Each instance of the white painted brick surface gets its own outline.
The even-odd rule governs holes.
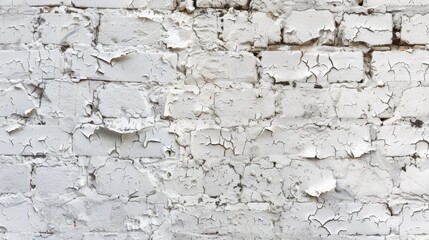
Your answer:
[[[40,102],[40,108],[39,110],[42,115],[48,116],[54,118],[71,117],[75,117],[77,118],[91,115],[91,106],[93,103],[93,90],[98,86],[97,82],[82,81],[78,83],[52,80],[54,81],[46,81],[44,89],[43,96]]]
[[[213,82],[213,83],[225,81],[233,83],[256,83],[258,78],[256,66],[257,60],[251,53],[247,52],[199,52],[189,57],[186,66],[187,71],[186,72],[188,81],[193,81],[197,83],[202,82]],[[236,70],[240,69],[240,71]]]
[[[0,141],[0,154],[5,155],[35,155],[58,154],[70,147],[69,139],[69,135],[58,126],[50,126],[32,125],[34,126],[16,127],[9,126],[0,128],[0,135],[2,139],[10,139],[7,141]]]
[[[118,118],[122,117],[141,118],[148,117],[151,113],[150,106],[148,102],[144,97],[144,93],[140,92],[136,89],[131,87],[113,86],[108,85],[104,88],[99,90],[97,95],[98,101],[98,106],[99,110],[103,117],[110,118]]]
[[[30,191],[30,174],[31,168],[29,165],[19,164],[13,164],[8,165],[1,165],[1,169],[0,182],[1,184],[0,191],[2,194],[13,193],[24,193]]]
[[[212,7],[213,8],[223,8],[223,7],[227,8],[228,6],[231,7],[241,7],[243,8],[247,6],[248,2],[247,0],[196,0],[196,5],[197,7],[206,8]]]
[[[221,33],[223,26],[219,17],[219,13],[213,12],[202,14],[194,17],[193,29],[201,45],[201,49],[215,49],[223,46],[223,42],[218,38],[219,33]]]
[[[40,16],[41,26],[39,27],[41,42],[45,44],[52,44],[75,45],[75,44],[90,45],[94,38],[95,31],[91,20],[90,15],[79,14],[75,13],[69,14],[50,14],[41,14]],[[98,22],[95,18],[93,22]]]
[[[249,15],[248,12],[239,11],[241,12],[231,11],[223,17],[223,38],[226,43],[229,50],[248,50],[252,47],[266,47],[270,44],[280,43],[281,39],[280,35],[281,27],[279,22],[267,13],[256,12]]]
[[[97,192],[97,193],[110,196],[132,196],[136,197],[152,195],[156,190],[152,179],[148,174],[140,171],[129,161],[120,160],[114,162],[110,161],[94,170],[94,175],[96,180],[94,186]]]
[[[156,45],[161,39],[163,32],[163,30],[160,17],[151,17],[149,11],[147,16],[138,16],[116,15],[112,12],[107,12],[101,17],[98,36],[98,42],[102,44],[111,45],[119,44],[124,45]]]
[[[73,191],[79,187],[79,177],[81,169],[76,166],[70,165],[72,166],[42,166],[34,169],[32,183],[39,194],[65,194]]]
[[[421,0],[182,0],[105,0],[0,0],[0,239],[17,240],[115,240],[214,239],[419,240],[428,239],[429,151],[429,99],[428,2]]]
[[[21,8],[6,8],[0,10],[1,15],[0,18],[0,44],[10,44],[29,43],[33,41],[34,39],[33,33],[34,29],[33,24],[35,24],[37,19],[37,10]]]
[[[27,93],[22,86],[17,86],[13,87],[10,87],[6,89],[0,89],[0,102],[3,104],[0,108],[0,116],[5,117],[9,117],[15,114],[25,116],[31,112],[36,106],[34,102],[30,98]]]
[[[50,6],[69,5],[73,2],[70,0],[13,0],[13,4],[23,4],[33,6],[46,6],[46,5]]]
[[[269,51],[261,53],[261,62],[263,74],[275,80],[275,82],[290,82],[288,81],[322,83],[326,82],[330,83],[343,82],[360,82],[364,77],[364,67],[363,54],[360,52],[313,52],[291,51]]]
[[[391,98],[392,94],[387,88],[375,88],[371,89],[358,90],[354,89],[341,89],[334,94],[333,98],[336,103],[336,113],[339,118],[360,118],[383,117],[383,113],[387,113],[390,109],[389,102]]]
[[[75,51],[71,51],[66,54],[67,58],[70,62],[73,78],[82,79],[88,79],[112,81],[125,82],[157,82],[162,84],[174,82],[176,74],[175,70],[177,59],[176,54],[173,53],[152,51],[138,51],[134,50],[122,51],[98,51],[95,49],[82,49]]]
[[[310,133],[315,134],[309,142],[306,141],[304,136],[297,130],[291,130],[277,127],[266,129],[255,128],[251,129],[238,129],[234,131],[221,129],[207,129],[195,132],[192,138],[191,152],[194,157],[201,158],[242,155],[251,157],[266,156],[273,154],[284,154],[298,156],[306,158],[326,158],[334,156],[346,157],[350,156],[359,157],[370,150],[370,141],[369,130],[367,127],[353,126],[348,129],[341,129],[335,130],[325,129],[319,132],[312,128],[305,129]],[[353,144],[348,145],[344,142],[353,142]]]
[[[304,44],[309,42],[313,40],[319,40],[321,44],[332,44],[334,41],[335,33],[335,26],[334,15],[329,11],[324,11],[309,10],[305,11],[295,11],[291,13],[291,15],[286,18],[285,23],[284,34],[283,38],[284,43],[293,44]]]
[[[429,88],[425,87],[419,87],[417,88],[412,88],[404,90],[402,96],[400,103],[398,104],[397,111],[401,116],[406,117],[428,117],[429,112],[428,105],[428,95]]]
[[[402,18],[401,31],[401,40],[409,44],[428,44],[429,42],[427,39],[429,37],[429,33],[427,33],[427,30],[429,26],[429,15],[423,15],[417,14],[417,15],[409,17],[410,16],[403,16]]]
[[[175,1],[171,0],[137,0],[131,2],[127,0],[110,0],[102,2],[97,1],[85,0],[71,0],[71,5],[78,7],[89,8],[122,8],[133,9],[140,8],[161,9],[172,10],[175,6]]]
[[[388,0],[384,1],[372,0],[366,0],[366,2],[367,6],[371,7],[378,6],[415,6],[415,7],[424,6],[429,4],[427,1],[423,0],[415,0],[411,1],[407,0]]]
[[[342,32],[342,40],[345,45],[349,45],[355,43],[365,43],[369,45],[375,46],[380,45],[388,45],[392,43],[393,29],[392,15],[387,13],[385,14],[368,15],[350,14],[345,14],[343,21],[340,27]]]
[[[378,81],[387,82],[426,82],[428,64],[428,60],[429,53],[426,51],[421,51],[418,50],[414,51],[379,51],[373,52],[372,65],[374,72],[374,80]]]
[[[75,153],[79,155],[96,156],[104,156],[115,155],[123,157],[143,157],[162,158],[171,155],[177,154],[177,145],[174,140],[174,135],[168,132],[168,129],[147,129],[134,133],[126,133],[122,134],[105,128],[97,129],[92,125],[88,125],[76,130],[73,136],[73,146]]]
[[[334,118],[336,115],[334,104],[334,100],[328,90],[320,89],[284,89],[280,95],[281,99],[278,104],[279,104],[280,116],[286,119],[291,118],[295,118],[300,120],[304,118],[309,119],[315,120],[319,118]]]
[[[60,78],[63,76],[64,68],[64,58],[58,50],[28,50],[30,51],[21,50],[15,51],[11,50],[0,51],[0,79],[5,79],[9,80],[16,79],[35,79],[35,80]]]
[[[232,124],[233,125],[238,123],[245,124],[250,120],[259,120],[273,117],[275,113],[275,99],[274,92],[268,91],[270,95],[260,95],[261,91],[247,90],[229,90],[220,92],[206,91],[195,93],[191,91],[174,91],[170,92],[167,98],[166,106],[164,115],[177,119],[208,119],[216,117],[226,125]]]

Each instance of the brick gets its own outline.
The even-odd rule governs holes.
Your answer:
[[[46,211],[43,212],[44,219],[49,222],[49,228],[58,231],[65,231],[63,232],[75,231],[76,233],[87,234],[90,240],[91,234],[95,234],[100,233],[99,237],[108,239],[117,234],[110,235],[113,233],[125,233],[131,229],[135,230],[139,230],[139,218],[147,214],[151,214],[149,206],[141,201],[122,201],[119,199],[110,199],[106,196],[98,195],[95,193],[88,196],[78,196],[67,199],[55,198],[35,199],[35,204],[38,208],[42,208]],[[85,206],[86,211],[81,211],[82,206]],[[152,220],[159,220],[154,215]],[[102,233],[111,233],[105,235]],[[126,235],[121,236],[126,238]],[[63,198],[66,196],[62,195]]]
[[[283,207],[284,201],[290,200],[300,202],[311,201],[314,196],[310,195],[315,190],[319,191],[319,197],[327,202],[336,201],[342,201],[355,200],[364,201],[368,200],[373,201],[377,199],[381,200],[390,195],[393,189],[393,184],[390,178],[392,173],[388,172],[384,169],[380,169],[374,166],[370,159],[363,157],[357,161],[354,159],[325,159],[322,161],[313,161],[290,158],[286,156],[271,155],[265,158],[253,158],[250,163],[244,162],[245,167],[242,176],[243,187],[241,199],[241,202],[269,202],[274,206],[279,206]],[[335,183],[332,188],[324,189],[323,183],[331,181]],[[366,178],[365,182],[360,181],[361,178]],[[349,193],[346,195],[342,194],[345,192]]]
[[[283,42],[287,44],[304,44],[309,43],[312,41],[318,41],[322,44],[333,44],[335,35],[335,25],[334,16],[331,12],[327,11],[305,10],[307,11],[293,11],[285,20],[284,33],[283,38]]]
[[[47,6],[51,6],[49,7],[56,6],[67,5],[71,5],[71,0],[0,0],[0,6]]]
[[[175,169],[171,171],[168,171],[168,175],[165,173],[163,180],[166,191],[171,191],[174,189],[183,194],[180,194],[184,197],[189,196],[196,196],[204,192],[204,185],[203,181],[205,175],[203,170],[199,168],[192,168],[188,169]]]
[[[221,82],[225,81],[229,82],[246,83],[256,83],[257,79],[256,58],[251,53],[245,52],[218,52],[214,53],[202,52],[197,54],[191,55],[188,59],[186,66],[187,72],[187,80],[191,82],[198,82],[202,81],[207,82]],[[235,70],[240,69],[240,72]]]
[[[26,3],[25,4],[32,6],[47,6],[45,5],[52,6],[69,5],[70,5],[72,1],[70,0],[24,0],[22,1]],[[13,0],[15,5],[16,0]],[[19,3],[22,0],[18,0]]]
[[[213,107],[214,91],[209,91],[195,92],[191,90],[170,90],[167,96],[164,112],[164,116],[170,117],[174,119],[184,119],[209,118],[213,113]]]
[[[74,45],[78,44],[87,45],[91,45],[94,39],[95,35],[95,28],[94,24],[97,20],[95,19],[91,20],[90,15],[75,13],[65,14],[61,13],[57,14],[49,13],[43,13],[40,17],[41,24],[38,29],[42,43],[47,44]]]
[[[214,113],[223,121],[230,121],[246,123],[250,120],[256,120],[269,118],[274,116],[275,112],[275,103],[274,94],[271,92],[264,92],[266,95],[253,90],[231,90],[229,91],[223,91],[219,92],[214,95]]]
[[[18,44],[29,43],[33,42],[34,38],[33,34],[34,30],[33,24],[37,21],[37,11],[32,9],[11,8],[9,9],[0,9],[0,44]]]
[[[184,49],[190,49],[194,47],[198,44],[198,40],[193,29],[192,30],[193,19],[191,16],[181,12],[176,12],[170,15],[166,15],[164,19],[163,26],[166,32],[163,36],[164,36],[163,42],[167,48],[172,50],[177,49],[175,50]]]
[[[175,141],[174,134],[169,133],[168,129],[163,128],[159,129],[151,128],[139,131],[140,132],[123,133],[123,134],[104,128],[96,129],[96,127],[91,125],[85,125],[81,128],[74,131],[73,138],[73,150],[76,155],[93,156],[108,156],[131,157],[146,157],[161,158],[173,156],[178,154],[178,147]]]
[[[202,8],[226,8],[233,7],[242,8],[246,8],[248,3],[248,1],[246,0],[196,0],[196,6]]]
[[[71,3],[73,6],[85,8],[116,8],[137,9],[141,8],[146,9],[146,8],[153,9],[158,9],[173,10],[175,7],[175,1],[171,0],[137,0],[131,2],[127,0],[110,0],[101,2],[88,0],[71,0]]]
[[[52,80],[45,83],[43,95],[41,100],[40,113],[43,115],[55,118],[70,117],[82,117],[91,115],[93,103],[93,91],[99,84],[92,81],[82,81],[78,83],[73,82]]]
[[[348,129],[324,130],[318,130],[311,128],[306,128],[299,130],[286,129],[279,127],[272,127],[269,129],[264,129],[252,128],[245,131],[239,129],[235,130],[223,129],[206,129],[194,132],[192,136],[190,149],[192,154],[195,158],[201,158],[240,155],[254,157],[267,156],[271,154],[287,155],[291,155],[309,158],[350,157],[359,157],[370,151],[371,147],[369,132],[368,127],[352,126]],[[350,145],[343,145],[348,142],[354,142]]]
[[[12,164],[8,165],[2,164],[0,168],[0,193],[4,194],[17,193],[24,193],[30,191],[30,173],[31,169],[29,165],[21,164]]]
[[[109,117],[114,118],[123,117],[142,118],[150,116],[152,110],[147,100],[144,96],[144,93],[142,93],[136,88],[111,85],[108,85],[98,91],[97,97],[99,102],[98,104],[98,108],[101,114],[105,117]]]
[[[427,48],[428,3],[422,0],[144,0],[0,0],[0,239],[18,240],[181,239],[245,239],[386,240],[425,239],[429,236],[426,218],[427,209],[429,140],[426,73],[429,65]]]
[[[84,220],[85,224],[91,232],[95,232],[99,231],[106,232],[125,232],[130,229],[139,229],[139,224],[140,218],[146,214],[150,214],[150,210],[144,203],[138,202],[129,202],[125,204],[119,201],[104,201],[100,202],[94,201],[94,204],[91,205],[89,213],[87,215],[88,220]],[[90,219],[97,219],[97,221],[93,221]]]
[[[413,52],[399,51],[374,51],[372,59],[371,66],[373,70],[373,78],[375,81],[388,82],[426,82],[427,69],[429,62],[428,63],[429,52],[417,50]]]
[[[284,1],[262,0],[252,0],[250,4],[251,9],[258,11],[267,12],[272,12],[274,13],[279,12],[284,13],[284,12],[288,13],[290,9],[325,9],[331,7],[335,7],[339,6],[344,7],[356,6],[358,2],[351,0],[304,0]]]
[[[422,15],[418,14],[410,17],[405,15],[402,16],[401,27],[401,41],[410,44],[428,44],[429,40],[427,40],[429,37],[429,33],[427,30],[429,26],[429,15]]]
[[[0,225],[9,232],[21,233],[28,232],[43,232],[47,231],[48,227],[45,219],[39,215],[33,207],[31,199],[25,197],[21,195],[5,195],[0,198],[1,205],[0,208]]]
[[[31,126],[25,126],[12,131],[10,129],[11,126],[2,127],[0,130],[0,155],[21,155],[26,156],[52,154],[58,154],[63,151],[65,151],[70,147],[68,142],[69,138],[69,134],[65,132],[58,126],[37,125]]]
[[[372,46],[387,45],[392,44],[393,30],[393,20],[391,14],[386,13],[386,14],[363,15],[353,14],[344,14],[344,19],[340,26],[341,33],[343,42],[346,45],[350,45],[356,43],[364,43]]]
[[[416,88],[412,88],[404,90],[402,94],[401,100],[396,109],[400,116],[405,117],[427,117],[429,113],[428,101],[427,97],[429,92],[429,87],[418,87]]]
[[[207,194],[212,197],[222,195],[226,198],[230,198],[230,195],[236,195],[239,191],[237,187],[240,182],[240,175],[237,174],[234,169],[229,166],[219,166],[213,171],[208,171],[207,174],[202,175],[201,184],[205,194]],[[229,193],[234,192],[231,194]],[[231,201],[234,202],[234,200]]]
[[[148,233],[146,232],[130,232],[128,233],[84,233],[84,235],[83,240],[93,240],[114,238],[118,239],[122,239],[135,240],[144,239],[150,237]]]
[[[24,0],[15,1],[13,0],[0,0],[0,5],[3,6],[10,6],[24,4]]]
[[[194,235],[212,235],[217,233],[223,236],[232,236],[236,235],[241,239],[248,239],[257,234],[263,238],[268,239],[274,238],[275,236],[272,230],[275,228],[274,223],[278,217],[267,212],[254,210],[242,210],[222,212],[220,211],[211,211],[200,208],[193,208],[187,212],[184,211],[177,214],[177,218],[173,222],[170,231],[174,233],[175,238],[180,239],[188,238]],[[189,235],[185,236],[187,232]]]
[[[364,119],[377,117],[390,116],[391,112],[389,101],[392,97],[392,93],[386,88],[372,88],[361,90],[342,88],[332,88],[330,89],[286,89],[282,91],[280,105],[281,112],[280,117],[288,119],[303,119],[311,121],[316,121],[320,119],[331,119],[335,118],[348,119],[355,119],[362,118]]]
[[[80,167],[73,165],[67,166],[46,166],[36,167],[33,176],[32,183],[35,187],[36,191],[41,194],[64,194],[73,192],[80,187],[79,186]]]
[[[393,222],[389,221],[390,215],[388,208],[385,204],[366,204],[365,203],[341,203],[325,204],[319,205],[315,203],[306,203],[290,204],[280,218],[280,225],[283,233],[290,236],[310,236],[343,235],[354,235],[358,233],[365,235],[385,235],[390,233]]]
[[[196,94],[191,91],[171,91],[167,99],[166,108],[164,114],[175,119],[187,118],[190,119],[216,117],[222,121],[236,123],[246,123],[250,120],[258,120],[272,117],[275,112],[275,103],[274,94],[270,92],[270,94],[265,96],[259,92],[252,90],[227,90],[218,92],[210,91],[204,91]]]
[[[123,196],[127,197],[131,196],[135,197],[146,196],[156,191],[156,186],[148,173],[143,172],[138,169],[129,161],[119,160],[121,161],[109,161],[99,168],[94,169],[95,182],[94,187],[99,194],[110,196]]]
[[[245,135],[242,129],[236,131],[232,131],[219,129],[206,129],[195,132],[192,136],[191,143],[192,145],[190,146],[193,157],[198,158],[212,157],[229,156],[239,155],[243,154],[245,145],[246,139]]]
[[[427,235],[429,232],[429,226],[426,215],[429,208],[428,204],[420,203],[415,204],[408,204],[404,205],[403,210],[403,220],[401,224],[400,230],[400,234],[406,235],[410,235],[414,234],[419,235]]]
[[[414,128],[410,126],[398,125],[400,126],[384,126],[379,129],[377,133],[377,140],[382,141],[385,156],[410,156],[417,152],[418,145],[421,144],[425,145],[428,137],[423,128]]]
[[[172,53],[160,52],[139,51],[117,52],[100,52],[90,49],[91,50],[68,51],[67,58],[72,64],[73,77],[79,79],[89,79],[124,82],[148,82],[171,83],[176,79],[176,74],[175,70],[177,61],[176,55]]]
[[[326,82],[330,83],[345,82],[358,82],[364,79],[364,64],[362,52],[313,52],[291,51],[265,51],[261,53],[262,60],[261,58],[262,71],[264,75],[274,79],[276,83],[295,81],[298,82],[309,82],[322,83]]]
[[[315,120],[321,118],[336,118],[334,99],[331,95],[330,91],[326,89],[285,89],[280,93],[281,99],[279,102],[280,117],[288,119],[311,119]]]
[[[35,6],[52,6],[69,5],[71,4],[71,0],[1,0],[0,2],[0,6],[20,6],[24,5]]]
[[[429,4],[427,1],[423,0],[415,0],[411,1],[407,0],[388,0],[380,2],[381,1],[375,0],[366,0],[366,5],[370,7],[381,6],[422,6],[427,5]]]
[[[336,102],[336,113],[339,118],[370,118],[377,117],[390,116],[390,107],[389,102],[392,97],[392,93],[386,88],[368,88],[360,91],[355,89],[340,89],[337,95],[333,95]]]
[[[122,45],[157,45],[157,43],[161,41],[163,32],[162,27],[161,20],[147,14],[149,16],[136,16],[118,15],[108,12],[104,15],[102,15],[100,22],[98,38],[98,43],[109,45],[121,44]]]
[[[209,12],[211,13],[203,14],[199,15],[193,18],[194,21],[192,27],[199,41],[200,47],[204,50],[209,49],[207,50],[218,49],[223,46],[223,42],[218,37],[222,31],[222,26],[220,18],[218,12]]]
[[[399,187],[402,193],[413,195],[427,195],[428,193],[428,179],[427,175],[429,171],[428,169],[419,169],[418,167],[412,166],[407,166],[400,174],[400,183]]]
[[[248,50],[253,47],[266,47],[270,44],[275,44],[280,42],[281,38],[281,34],[279,21],[270,16],[266,13],[255,12],[250,14],[242,11],[238,12],[234,11],[229,11],[223,18],[223,38],[229,50],[236,51]]]
[[[33,109],[37,109],[35,104],[24,89],[23,86],[18,85],[16,86],[0,90],[0,101],[2,104],[0,107],[0,116],[9,117],[16,114],[16,115],[25,116],[29,114]]]
[[[60,52],[56,50],[34,50],[24,51],[2,50],[0,53],[0,79],[49,79],[60,78],[63,76],[64,68],[64,60]]]

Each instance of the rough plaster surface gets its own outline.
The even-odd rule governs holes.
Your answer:
[[[245,239],[418,240],[429,239],[429,79],[429,0],[143,0],[0,0],[0,240],[36,240]]]

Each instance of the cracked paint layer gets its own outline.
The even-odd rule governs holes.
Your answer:
[[[345,45],[349,45],[354,43],[358,43],[362,42],[372,46],[381,45],[388,45],[392,43],[392,28],[393,24],[392,15],[388,13],[383,14],[371,15],[345,14],[342,23],[340,27],[342,32],[342,40]]]
[[[0,239],[17,240],[82,240],[249,239],[384,240],[427,239],[429,235],[429,163],[429,122],[428,49],[429,2],[422,0],[104,0],[0,0]]]
[[[314,82],[321,83],[326,82],[330,83],[341,82],[356,82],[361,81],[364,77],[363,54],[360,52],[314,52],[292,51],[265,51],[261,53],[261,59],[262,70],[264,74],[278,82],[294,81],[301,82]]]
[[[72,77],[79,79],[92,79],[116,81],[138,82],[141,81],[152,81],[166,83],[174,81],[176,73],[175,70],[177,59],[175,53],[167,53],[143,51],[132,50],[124,51],[99,51],[96,49],[79,49],[68,51],[67,58],[70,63],[73,73]]]
[[[329,11],[324,11],[308,10],[306,11],[294,11],[287,17],[285,21],[284,34],[283,39],[284,43],[295,44],[305,44],[315,40],[319,40],[321,44],[326,45],[333,44],[335,36],[334,32],[336,28],[335,26],[334,15]]]
[[[226,44],[228,49],[236,51],[243,50],[248,50],[254,47],[266,47],[270,44],[275,44],[281,41],[280,33],[281,29],[279,21],[268,14],[257,12],[250,14],[246,12],[232,10],[223,16],[223,33],[222,37]]]

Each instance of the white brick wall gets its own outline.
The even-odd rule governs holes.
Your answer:
[[[293,11],[285,20],[284,37],[283,35],[284,43],[291,44],[304,44],[310,41],[315,40],[319,40],[321,44],[333,44],[335,36],[334,34],[335,30],[335,26],[334,15],[329,11],[324,11],[309,10],[305,11]]]
[[[365,15],[357,14],[344,14],[343,20],[341,24],[342,36],[342,40],[345,45],[349,45],[355,43],[365,43],[372,46],[383,45],[388,45],[392,43],[392,36],[393,27],[392,16],[389,12],[384,14]]]
[[[132,14],[129,15],[119,14],[110,11],[104,13],[101,17],[98,35],[98,43],[109,45],[121,44],[122,45],[156,45],[161,40],[164,30],[162,27],[162,16],[153,15],[153,13],[149,11],[139,16]]]
[[[275,82],[290,82],[288,81],[305,82],[322,83],[326,82],[330,83],[343,82],[358,82],[364,79],[363,53],[359,52],[333,52],[313,51],[309,52],[297,51],[265,51],[261,53],[261,64],[263,76],[267,77],[274,78]]]
[[[78,44],[87,45],[91,45],[91,43],[94,39],[95,32],[93,23],[99,21],[94,18],[92,22],[90,13],[83,14],[75,13],[68,14],[60,13],[44,13],[40,15],[41,24],[39,27],[39,31],[42,44],[56,44],[73,45]]]
[[[0,20],[0,44],[8,44],[31,43],[34,38],[33,34],[34,28],[33,24],[35,24],[37,19],[37,15],[38,11],[34,9],[6,8],[0,10],[1,15]]]
[[[0,239],[19,240],[76,240],[255,239],[399,240],[428,238],[429,152],[429,50],[429,2],[424,0],[81,0],[0,0]]]
[[[248,12],[229,11],[223,18],[223,39],[225,42],[228,49],[234,51],[249,50],[253,47],[266,47],[270,44],[275,44],[281,41],[280,30],[281,32],[279,21],[266,13],[257,12],[249,14]]]

